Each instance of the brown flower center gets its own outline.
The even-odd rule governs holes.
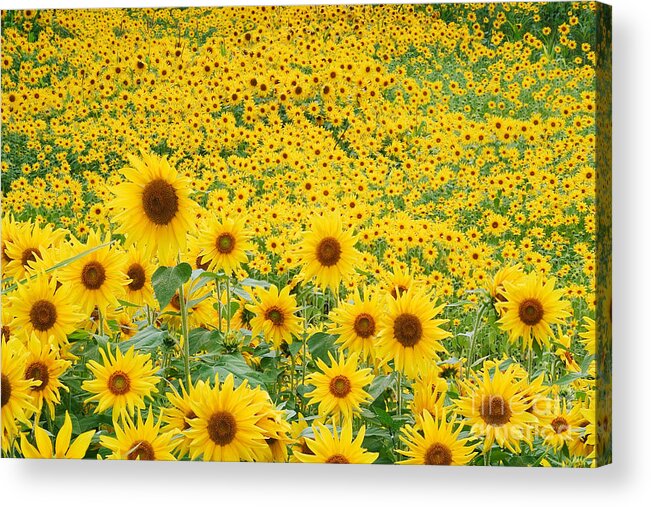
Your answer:
[[[480,411],[480,414],[483,420],[488,424],[494,426],[501,426],[509,422],[512,414],[508,403],[502,396],[496,395],[483,395]]]
[[[180,297],[178,293],[175,293],[171,300],[170,301],[170,305],[175,309],[178,311],[180,311],[181,307],[180,306]]]
[[[133,291],[137,291],[143,288],[145,284],[146,280],[146,275],[145,270],[141,264],[135,263],[130,265],[127,271],[127,276],[132,280],[128,285],[129,290]]]
[[[375,320],[370,314],[362,313],[357,315],[354,322],[354,329],[356,334],[360,337],[365,339],[370,337],[375,334]]]
[[[130,390],[130,380],[127,374],[121,371],[116,371],[109,376],[108,383],[108,388],[110,392],[114,395],[122,395],[128,393]]]
[[[425,453],[424,462],[427,465],[450,465],[452,462],[452,453],[448,447],[440,443],[435,443],[429,447]]]
[[[213,414],[208,421],[207,430],[212,441],[218,445],[223,446],[227,445],[233,441],[237,432],[237,424],[235,418],[231,413],[225,411],[221,411]]]
[[[348,459],[344,456],[340,454],[336,454],[331,456],[326,460],[326,463],[331,464],[348,464],[350,463]]]
[[[155,460],[155,452],[153,446],[148,442],[144,440],[139,440],[133,443],[132,448],[128,454],[127,457],[128,460],[134,460],[138,459],[142,461],[150,461]]]
[[[229,254],[234,250],[235,246],[235,239],[233,235],[226,232],[227,233],[222,233],[217,237],[215,245],[218,251],[223,254]]]
[[[11,330],[9,326],[4,325],[3,324],[1,333],[2,339],[6,342],[8,342],[11,336]]]
[[[185,416],[184,425],[183,430],[188,430],[191,426],[188,420],[192,420],[197,418],[197,416],[194,412],[193,410],[189,410],[189,411]]]
[[[56,307],[52,302],[45,300],[37,300],[32,306],[30,310],[30,322],[36,331],[46,331],[52,328],[52,326],[56,323],[58,314]]]
[[[560,434],[566,432],[569,428],[569,423],[564,417],[560,416],[554,419],[551,423],[551,425],[556,434]]]
[[[0,406],[3,407],[8,403],[11,397],[12,390],[11,385],[9,379],[6,374],[1,374],[0,381],[0,392],[1,390],[0,399]]]
[[[203,258],[201,255],[196,257],[195,264],[197,268],[197,269],[201,269],[205,271],[207,271],[210,266],[210,262],[208,261],[203,262]]]
[[[89,290],[96,290],[101,287],[106,279],[106,272],[104,266],[97,261],[92,261],[83,266],[81,277],[82,284]]]
[[[304,439],[301,444],[301,447],[300,452],[304,454],[310,455],[314,455],[314,453],[309,447],[306,441]]]
[[[530,326],[533,326],[537,324],[542,320],[544,312],[542,304],[536,299],[526,299],[519,305],[519,316],[521,321]]]
[[[168,225],[176,215],[179,209],[178,196],[174,187],[168,182],[162,179],[158,179],[152,181],[145,186],[142,196],[142,202],[144,211],[150,221],[157,225]]]
[[[343,398],[347,396],[351,391],[351,383],[347,376],[339,375],[332,378],[330,382],[329,387],[330,393],[334,396],[338,398]]]
[[[32,391],[40,391],[44,390],[47,386],[49,382],[49,370],[47,366],[43,362],[37,361],[28,365],[25,372],[25,380],[34,380],[41,381],[40,385],[31,387]]]
[[[37,258],[41,256],[40,251],[36,248],[30,248],[25,249],[22,254],[21,259],[21,263],[23,267],[28,267],[28,262],[37,260]]]
[[[419,318],[412,314],[405,313],[400,315],[395,319],[393,329],[395,338],[399,343],[405,347],[413,347],[418,344],[422,337],[423,331],[421,322]]]
[[[279,326],[283,324],[284,320],[284,314],[281,308],[275,306],[271,306],[265,313],[265,319],[271,321],[275,326]]]
[[[408,288],[402,285],[397,285],[391,289],[390,294],[394,299],[397,299],[399,295],[407,291],[409,289]]]
[[[316,255],[318,260],[321,265],[328,267],[335,265],[340,260],[342,251],[339,241],[333,237],[327,237],[322,239],[318,245],[316,251]]]

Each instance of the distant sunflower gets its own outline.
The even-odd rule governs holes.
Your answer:
[[[460,466],[467,465],[475,455],[474,446],[469,445],[470,438],[458,438],[463,428],[462,424],[455,424],[454,417],[448,423],[443,412],[438,412],[436,419],[427,411],[423,411],[422,416],[418,416],[419,423],[417,427],[407,425],[403,427],[400,439],[407,446],[406,450],[397,450],[408,458],[398,464],[413,465],[453,465]]]
[[[369,386],[374,377],[370,368],[358,369],[358,354],[354,353],[346,360],[341,352],[337,361],[329,351],[330,367],[322,359],[317,359],[317,366],[324,373],[316,372],[311,374],[308,379],[309,384],[315,386],[314,390],[306,393],[306,397],[311,398],[308,405],[318,404],[318,413],[322,416],[333,415],[347,419],[350,419],[361,410],[361,405],[369,400],[370,396],[364,389]]]
[[[72,429],[73,431],[72,422],[69,414],[66,410],[63,425],[60,429],[56,437],[54,447],[47,431],[39,426],[34,427],[34,434],[36,447],[30,443],[24,433],[21,436],[21,450],[25,458],[32,459],[80,459],[84,458],[92,439],[96,432],[95,430],[90,430],[80,434],[71,444]]]
[[[459,399],[454,401],[458,408],[458,413],[463,416],[471,427],[471,434],[484,438],[483,453],[487,452],[495,441],[501,448],[505,447],[515,453],[521,453],[520,442],[524,441],[531,444],[528,425],[538,423],[537,417],[529,412],[534,401],[526,398],[526,379],[517,380],[516,371],[512,364],[504,373],[500,368],[494,368],[492,377],[490,368],[485,367],[481,376],[472,371],[473,379],[464,381],[462,391],[464,395]]]
[[[547,281],[540,275],[531,273],[522,277],[517,283],[503,282],[504,287],[502,294],[506,301],[500,302],[496,305],[502,316],[498,322],[501,328],[509,333],[509,341],[513,343],[522,338],[522,349],[532,346],[534,339],[542,346],[550,347],[550,339],[554,336],[551,326],[555,324],[562,324],[565,318],[569,316],[570,303],[562,300],[563,290],[554,289],[555,279],[551,278]]]
[[[12,240],[3,244],[3,258],[11,259],[3,266],[4,277],[12,277],[15,279],[21,279],[27,275],[29,271],[34,269],[34,264],[42,258],[45,251],[51,248],[55,248],[64,238],[67,232],[62,229],[54,229],[53,224],[47,224],[42,228],[35,224],[28,222],[17,225],[13,232],[14,236]]]
[[[347,280],[355,271],[355,266],[358,260],[359,254],[355,248],[356,239],[350,231],[344,231],[341,218],[335,215],[327,215],[322,217],[318,217],[313,220],[310,231],[306,232],[299,248],[299,256],[303,266],[303,272],[306,279],[316,278],[316,284],[322,288],[328,287],[336,293],[341,282]]]
[[[34,385],[30,388],[35,407],[39,413],[46,402],[51,416],[54,417],[54,405],[60,403],[60,389],[69,390],[58,378],[70,367],[70,362],[59,358],[58,350],[54,349],[47,343],[43,343],[33,334],[28,341],[28,353],[24,365],[24,379],[40,381],[39,385]]]
[[[189,180],[171,167],[167,159],[148,154],[142,154],[141,158],[128,156],[130,164],[119,172],[128,179],[113,190],[116,196],[108,205],[117,211],[113,219],[119,223],[118,232],[124,233],[128,244],[138,243],[138,248],[150,255],[157,255],[163,263],[173,262],[180,251],[185,251],[187,232],[193,230],[197,205],[189,196],[190,188]]]
[[[57,288],[57,282],[53,279],[48,279],[48,275],[42,273],[34,279],[24,284],[19,285],[14,295],[9,298],[11,303],[11,311],[15,318],[15,328],[20,330],[21,334],[28,337],[34,334],[44,343],[50,343],[59,346],[67,342],[67,335],[73,332],[84,317],[73,302],[69,292]]]
[[[193,460],[203,456],[203,461],[254,461],[258,450],[265,448],[265,438],[257,423],[261,406],[255,400],[251,390],[245,380],[235,389],[233,375],[229,374],[221,386],[217,377],[213,389],[203,391],[201,401],[191,401],[191,407],[197,418],[187,419],[191,427],[185,432],[190,441],[190,455]]]
[[[125,287],[124,299],[129,302],[139,306],[147,305],[151,308],[156,307],[151,279],[156,267],[152,262],[151,257],[145,254],[135,246],[131,246],[125,255],[123,271],[129,279],[128,283]]]
[[[384,365],[393,360],[395,370],[403,372],[412,378],[429,369],[433,363],[439,360],[439,354],[446,351],[440,341],[451,335],[439,326],[448,321],[434,318],[441,312],[445,305],[436,306],[427,294],[415,288],[399,295],[397,299],[389,298],[387,305],[387,313],[383,318],[377,344],[378,348],[378,356]]]
[[[142,420],[141,412],[137,410],[137,420],[133,420],[131,416],[123,414],[121,423],[114,423],[115,438],[104,435],[100,437],[100,444],[113,452],[107,458],[111,460],[174,461],[175,457],[172,453],[176,444],[174,432],[160,432],[161,420],[156,421],[150,407],[145,421]]]
[[[380,327],[381,314],[380,306],[375,300],[364,296],[362,292],[355,291],[353,295],[353,301],[339,306],[330,313],[330,317],[333,322],[331,332],[338,336],[336,343],[353,353],[359,353],[363,359],[375,359],[375,343]]]
[[[261,289],[255,292],[256,299],[253,304],[246,305],[246,309],[251,311],[256,315],[250,320],[253,336],[262,334],[267,342],[271,343],[275,348],[279,348],[283,342],[291,344],[293,340],[293,335],[300,333],[301,329],[299,317],[294,314],[298,309],[295,297],[290,294],[290,287],[286,287],[279,292],[277,285],[273,285],[267,290]]]
[[[372,464],[378,458],[378,453],[369,452],[362,446],[365,434],[365,426],[361,426],[356,437],[353,439],[352,421],[350,420],[344,422],[339,431],[334,420],[331,421],[332,431],[323,424],[315,422],[313,426],[314,438],[305,438],[305,443],[310,453],[294,451],[294,455],[299,462],[308,463],[349,464]]]
[[[72,293],[80,303],[83,311],[90,314],[96,308],[105,315],[109,308],[118,306],[118,297],[124,297],[124,286],[128,284],[129,280],[124,272],[124,262],[122,256],[111,245],[101,246],[111,241],[109,237],[102,238],[99,233],[94,231],[89,233],[86,244],[76,243],[74,249],[78,255],[95,248],[97,249],[83,256],[56,272],[57,280],[64,286],[62,290]]]
[[[156,374],[157,368],[152,366],[150,356],[135,352],[133,346],[124,354],[117,348],[114,356],[109,345],[106,350],[99,349],[103,361],[102,365],[92,360],[88,362],[87,366],[94,376],[94,380],[87,380],[82,383],[82,388],[93,395],[86,402],[99,401],[95,412],[103,412],[112,408],[114,421],[121,414],[126,413],[133,415],[135,409],[145,409],[145,398],[158,391],[156,385],[160,379]]]
[[[205,223],[203,227],[198,233],[197,245],[201,250],[202,254],[200,255],[202,263],[208,263],[208,271],[222,271],[230,276],[243,264],[248,261],[247,253],[252,247],[248,240],[249,235],[245,230],[245,221],[242,217],[237,219],[229,218],[219,218],[213,214]]]

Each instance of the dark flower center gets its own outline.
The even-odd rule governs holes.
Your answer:
[[[424,461],[425,465],[450,465],[452,462],[452,453],[448,447],[440,443],[435,443],[428,448],[425,454]]]
[[[326,463],[331,464],[348,464],[350,463],[348,459],[344,456],[340,454],[336,454],[329,457],[326,461]]]
[[[530,326],[533,326],[537,324],[542,320],[544,312],[542,304],[538,300],[534,299],[528,299],[520,303],[519,310],[519,316],[521,321]]]
[[[405,313],[400,315],[395,319],[393,329],[395,338],[403,347],[413,347],[418,344],[422,337],[423,331],[421,322],[419,318],[412,314]]]
[[[219,252],[223,254],[229,254],[234,250],[235,246],[235,239],[232,234],[228,233],[222,233],[217,237],[216,242],[216,247]]]
[[[58,314],[56,307],[52,302],[45,300],[37,300],[32,306],[30,310],[30,322],[34,328],[39,331],[46,331],[52,328],[52,326],[56,323]]]
[[[565,418],[561,416],[560,416],[556,418],[551,422],[551,425],[556,434],[560,434],[566,432],[569,428],[569,424]]]
[[[347,396],[351,391],[351,383],[347,376],[339,375],[332,378],[329,385],[329,389],[331,394],[338,398],[343,398]]]
[[[231,413],[225,411],[221,411],[213,414],[208,421],[207,430],[212,441],[218,445],[223,446],[227,445],[233,441],[237,432],[237,424],[235,418]]]
[[[132,291],[137,291],[143,288],[145,284],[146,280],[146,275],[145,270],[142,265],[135,263],[128,267],[127,276],[132,280],[127,287]]]
[[[494,426],[501,426],[509,422],[512,414],[508,403],[502,396],[496,395],[485,395],[482,399],[480,410],[480,414],[483,420],[488,424]]]
[[[335,265],[340,260],[342,251],[341,246],[338,240],[332,237],[327,237],[320,241],[317,247],[316,254],[318,260],[321,265],[328,267]]]
[[[28,267],[28,262],[32,261],[36,261],[41,255],[39,250],[35,248],[26,248],[23,252],[21,258],[21,263],[23,267]]]
[[[92,261],[83,266],[81,277],[82,284],[89,290],[96,290],[101,287],[106,279],[106,272],[104,266],[100,263],[96,261]]]
[[[1,374],[0,381],[0,392],[1,390],[0,399],[0,406],[3,407],[8,403],[11,397],[12,390],[11,385],[9,379],[6,374]]]
[[[134,460],[138,459],[142,461],[150,461],[155,460],[155,454],[153,446],[148,442],[143,440],[139,440],[133,443],[132,448],[128,454],[127,457],[128,460]]]
[[[179,209],[178,202],[179,200],[175,188],[168,182],[162,179],[158,179],[152,181],[145,186],[142,196],[142,202],[145,213],[151,222],[157,225],[168,225],[176,215]]]
[[[284,315],[282,309],[276,306],[272,306],[272,307],[268,309],[265,313],[265,319],[271,321],[274,325],[279,326],[283,324],[284,320]]]
[[[45,389],[49,382],[49,371],[48,366],[38,360],[37,362],[32,363],[26,368],[25,375],[25,379],[30,380],[34,380],[41,381],[40,385],[30,388],[34,391],[41,391]]]
[[[354,329],[357,335],[362,338],[369,338],[375,334],[375,321],[373,317],[369,314],[365,313],[360,313],[355,319],[354,325]]]
[[[122,395],[128,393],[130,390],[130,382],[129,378],[127,374],[121,371],[117,371],[112,373],[108,380],[108,388],[110,392],[114,395]]]

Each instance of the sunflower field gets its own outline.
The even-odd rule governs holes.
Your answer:
[[[608,462],[610,422],[608,392],[598,387],[607,365],[597,337],[610,302],[599,287],[598,142],[599,4],[544,3],[3,11],[2,18],[2,457],[286,462],[590,467]]]

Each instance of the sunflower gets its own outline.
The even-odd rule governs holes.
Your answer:
[[[506,301],[505,297],[502,295],[503,285],[504,282],[517,283],[524,275],[521,264],[514,264],[516,265],[507,266],[497,271],[492,280],[491,279],[487,285],[488,291],[493,301],[497,302],[501,301],[502,302]]]
[[[94,380],[87,380],[82,383],[82,388],[88,392],[95,395],[85,401],[88,402],[99,401],[94,412],[103,412],[112,408],[114,421],[121,414],[127,412],[132,416],[135,409],[141,409],[145,408],[144,398],[151,397],[152,392],[158,392],[156,385],[161,378],[156,376],[157,368],[152,365],[150,355],[135,353],[133,346],[123,355],[118,347],[114,356],[109,345],[106,350],[102,349],[99,350],[103,360],[102,365],[92,360],[88,362],[87,366],[94,376]]]
[[[73,431],[72,422],[69,414],[66,410],[64,419],[64,423],[57,435],[53,446],[48,432],[39,426],[35,426],[34,433],[36,447],[29,442],[25,434],[21,434],[21,450],[25,458],[38,459],[80,459],[84,458],[92,439],[96,432],[92,430],[82,433],[71,443],[72,429]]]
[[[562,449],[566,443],[570,449],[574,441],[581,437],[581,423],[583,419],[581,412],[581,405],[578,404],[568,411],[565,399],[561,405],[560,399],[555,401],[554,407],[550,414],[541,420],[542,434],[544,439],[544,443],[557,451]]]
[[[5,214],[2,219],[1,226],[1,241],[2,263],[3,271],[6,271],[7,264],[13,260],[8,254],[8,246],[13,243],[20,233],[21,222],[16,222],[11,214]]]
[[[393,360],[394,369],[403,372],[413,378],[431,368],[433,363],[439,360],[439,354],[446,351],[440,342],[451,334],[438,326],[448,321],[434,318],[441,312],[445,305],[436,306],[436,302],[432,302],[428,294],[416,289],[412,289],[404,293],[399,294],[396,299],[390,298],[387,302],[387,313],[383,318],[377,344],[379,357],[384,365]]]
[[[156,305],[154,298],[152,282],[152,277],[155,267],[150,257],[146,255],[134,245],[129,248],[125,255],[123,271],[129,279],[129,283],[125,287],[124,299],[129,302],[138,306],[142,306],[146,305],[153,309]]]
[[[590,355],[594,355],[596,352],[596,329],[595,320],[588,317],[584,317],[585,326],[585,330],[578,335],[582,338],[582,343],[585,349]]]
[[[190,186],[188,179],[171,167],[167,159],[148,154],[142,154],[141,158],[128,156],[130,164],[119,172],[128,180],[113,190],[116,196],[108,205],[116,210],[113,219],[119,223],[117,231],[125,234],[127,244],[137,243],[140,250],[147,255],[157,255],[162,263],[173,263],[179,252],[186,249],[186,234],[193,229],[197,205],[189,196]]]
[[[504,372],[495,367],[491,378],[491,368],[485,367],[481,376],[472,371],[473,381],[467,380],[462,383],[462,397],[454,401],[460,413],[471,427],[471,433],[484,438],[483,453],[487,452],[495,441],[501,448],[505,447],[515,453],[520,453],[520,442],[524,441],[531,445],[530,435],[528,435],[528,425],[538,423],[537,417],[529,412],[534,400],[526,400],[525,393],[526,379],[517,379],[515,369],[512,364]]]
[[[410,425],[403,426],[400,440],[407,446],[406,450],[397,449],[399,453],[405,455],[408,459],[398,462],[399,464],[412,465],[448,465],[463,466],[470,462],[475,455],[474,446],[469,445],[470,438],[458,438],[463,428],[462,424],[456,425],[454,417],[447,423],[444,412],[435,412],[436,418],[431,415],[429,411],[425,411],[417,419],[419,424],[415,427]]]
[[[268,290],[258,289],[255,294],[256,297],[253,304],[247,304],[245,308],[256,314],[250,321],[253,336],[263,335],[265,339],[278,349],[284,341],[290,345],[293,340],[293,336],[301,331],[300,318],[294,314],[298,310],[295,297],[291,295],[289,285],[279,292],[277,285],[272,285]]]
[[[330,317],[333,323],[330,327],[330,331],[338,336],[336,343],[353,353],[359,353],[362,359],[375,360],[375,342],[380,328],[381,312],[380,306],[376,301],[364,296],[363,292],[354,291],[353,301],[339,306],[331,312]]]
[[[354,274],[359,255],[355,247],[356,240],[351,231],[344,231],[340,216],[332,215],[326,215],[314,219],[311,225],[311,230],[306,233],[299,247],[299,257],[303,265],[303,274],[306,279],[316,278],[316,284],[321,288],[329,288],[336,293],[342,280],[346,280]]]
[[[255,402],[259,402],[260,409],[258,415],[258,420],[255,425],[261,429],[267,446],[256,450],[256,461],[269,462],[286,462],[288,458],[288,446],[294,442],[289,435],[291,428],[285,417],[285,412],[276,408],[267,392],[257,387],[253,392]]]
[[[28,353],[23,344],[16,338],[12,338],[8,341],[1,340],[1,359],[2,365],[0,383],[1,396],[2,446],[3,451],[9,449],[11,442],[18,432],[16,421],[29,424],[29,418],[36,408],[33,404],[31,396],[31,388],[38,385],[38,381],[24,378],[23,371]]]
[[[313,426],[314,438],[305,438],[305,444],[311,453],[294,451],[294,455],[299,462],[308,463],[351,464],[372,464],[378,458],[378,453],[369,452],[362,446],[366,429],[363,425],[353,441],[352,420],[345,421],[338,432],[335,420],[331,420],[332,432],[328,427],[316,421]]]
[[[437,369],[433,368],[417,377],[413,384],[413,398],[410,405],[412,413],[417,417],[422,415],[426,411],[432,414],[442,412],[448,388],[447,382],[444,378],[440,377]]]
[[[551,278],[547,281],[540,275],[531,273],[524,276],[516,283],[504,281],[502,294],[506,301],[497,303],[496,307],[502,316],[498,322],[501,328],[509,333],[509,341],[513,343],[522,337],[522,348],[531,347],[534,339],[542,346],[548,347],[553,336],[551,325],[563,323],[563,319],[570,315],[569,311],[570,306],[569,302],[562,300],[563,291],[559,289],[554,289],[555,279]]]
[[[183,433],[191,427],[188,421],[197,417],[191,406],[192,403],[201,403],[203,391],[211,387],[203,381],[199,380],[187,390],[183,384],[180,385],[181,389],[180,393],[171,385],[172,392],[167,392],[166,396],[171,406],[163,409],[162,418],[166,425],[163,429],[165,431],[171,431],[182,436],[181,438],[177,438],[177,445],[175,452],[180,459],[188,453],[190,446],[190,439]]]
[[[48,279],[47,274],[41,273],[36,278],[18,286],[15,294],[9,298],[11,305],[11,312],[15,318],[15,329],[19,329],[24,336],[36,335],[44,343],[50,343],[59,346],[67,342],[67,336],[76,329],[78,324],[84,317],[73,302],[70,293],[61,288],[57,289],[57,282],[53,279]]]
[[[245,220],[241,218],[236,219],[223,217],[220,219],[214,215],[207,219],[204,225],[198,234],[197,245],[201,250],[200,256],[202,264],[208,264],[208,271],[222,271],[230,277],[243,264],[248,261],[247,253],[252,247],[248,240],[249,234],[245,232]]]
[[[354,353],[346,360],[341,352],[337,361],[329,351],[330,367],[323,360],[317,359],[316,364],[323,373],[315,372],[308,377],[308,384],[315,386],[314,390],[306,393],[306,397],[311,398],[309,405],[318,404],[318,413],[322,416],[333,414],[337,417],[343,417],[348,420],[361,411],[361,404],[369,401],[371,397],[364,389],[369,386],[374,378],[370,368],[358,369],[358,354]]]
[[[254,395],[245,380],[235,389],[233,375],[229,374],[221,386],[217,377],[215,381],[215,386],[211,389],[202,390],[201,401],[191,400],[190,406],[197,418],[186,419],[191,426],[186,432],[190,444],[190,455],[193,460],[203,456],[203,461],[254,461],[257,453],[266,446],[264,434],[257,425],[261,404]]]
[[[126,275],[123,271],[124,263],[122,256],[113,248],[109,245],[110,241],[109,237],[102,238],[98,232],[92,231],[88,236],[86,244],[76,243],[73,249],[79,254],[94,249],[56,272],[57,279],[64,286],[63,290],[74,294],[79,301],[84,312],[90,314],[96,307],[104,316],[109,309],[118,306],[118,297],[124,297],[124,287],[130,283]]]
[[[18,280],[24,277],[33,269],[34,263],[41,259],[45,251],[51,248],[55,248],[64,238],[68,231],[61,229],[54,229],[53,224],[48,224],[41,228],[37,225],[30,222],[17,224],[12,232],[10,225],[9,234],[13,235],[12,241],[3,242],[3,260],[10,259],[3,267],[5,275]]]
[[[33,334],[28,341],[28,355],[25,360],[24,367],[24,379],[40,381],[39,385],[35,385],[30,388],[34,404],[39,414],[45,401],[50,412],[50,416],[54,418],[54,405],[60,403],[60,396],[59,389],[69,390],[58,378],[70,367],[70,362],[59,358],[58,351],[50,346],[47,342],[44,344]]]
[[[383,292],[385,292],[395,300],[400,295],[408,291],[416,286],[416,282],[414,278],[410,273],[408,269],[401,269],[398,265],[390,272],[386,272],[381,276],[380,285]]]
[[[131,416],[123,414],[121,423],[114,423],[115,438],[104,435],[100,437],[100,443],[103,447],[113,452],[107,459],[118,460],[174,461],[175,458],[172,453],[176,444],[174,437],[176,432],[160,432],[161,419],[155,420],[150,406],[145,422],[142,418],[141,412],[137,410],[137,421],[133,420]]]

